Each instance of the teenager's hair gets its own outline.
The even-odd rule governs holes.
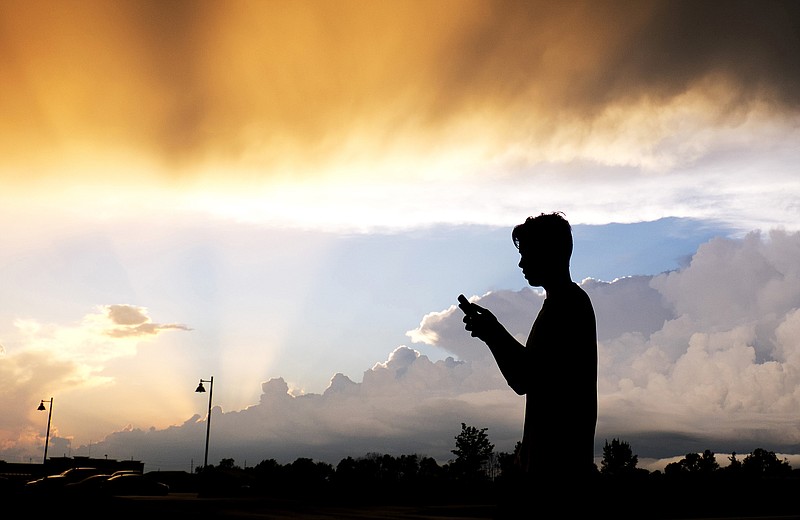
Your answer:
[[[551,253],[567,260],[572,256],[573,244],[571,226],[561,211],[547,214],[543,213],[535,217],[528,217],[525,222],[514,227],[512,231],[512,239],[516,248],[520,249],[521,244],[535,241],[542,244],[543,248],[549,249]]]

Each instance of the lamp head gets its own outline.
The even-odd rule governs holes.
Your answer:
[[[42,411],[46,410],[46,407],[44,406],[44,402],[45,401],[41,400],[40,404],[37,409],[37,410]]]
[[[203,383],[201,380],[198,386],[195,391],[201,393],[206,391],[203,385]]]

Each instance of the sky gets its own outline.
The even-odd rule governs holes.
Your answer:
[[[333,464],[348,456],[421,454],[447,463],[462,422],[486,430],[497,451],[511,452],[521,436],[524,400],[508,388],[485,347],[464,330],[455,300],[460,292],[492,310],[523,342],[545,295],[524,283],[509,231],[529,215],[561,210],[572,224],[576,243],[570,272],[591,296],[598,317],[599,411],[595,453],[614,437],[629,442],[642,467],[657,468],[692,451],[745,454],[762,447],[800,465],[800,5],[795,2],[579,1],[98,1],[0,2],[0,461],[41,461],[49,414],[35,409],[53,399],[48,455],[140,459],[148,470],[189,470],[203,464],[208,406],[212,404],[208,462],[232,457],[238,466],[308,457]],[[193,392],[199,381],[213,378],[213,394]],[[569,347],[563,349],[565,382],[569,379]]]

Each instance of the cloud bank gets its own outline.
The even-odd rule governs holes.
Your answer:
[[[800,438],[796,425],[796,411],[800,402],[800,301],[800,234],[777,230],[764,234],[754,232],[741,239],[715,238],[702,245],[684,268],[652,276],[627,277],[608,282],[586,279],[582,283],[594,302],[598,317],[600,414],[595,451],[601,457],[603,441],[613,438],[627,440],[642,459],[666,458],[709,449],[717,453],[748,453],[759,446],[779,453],[794,453]],[[230,456],[240,464],[254,464],[270,457],[284,463],[303,456],[336,464],[342,458],[370,453],[421,454],[447,461],[461,422],[486,428],[498,451],[511,451],[521,432],[524,399],[510,391],[486,351],[462,329],[460,312],[455,306],[426,315],[408,335],[414,342],[435,345],[452,355],[435,362],[406,345],[396,348],[387,358],[364,372],[361,384],[342,374],[335,374],[323,394],[293,395],[280,376],[263,383],[260,402],[242,410],[226,411],[216,405],[212,412],[210,463]],[[92,452],[143,460],[153,469],[181,468],[200,463],[205,432],[205,418],[199,415],[166,429],[118,431],[90,448]],[[498,291],[472,297],[491,310],[523,341],[544,296],[534,289]],[[86,446],[72,450],[76,454],[88,450]]]

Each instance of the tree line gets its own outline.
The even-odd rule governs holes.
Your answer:
[[[763,478],[787,478],[795,476],[795,472],[786,458],[781,460],[774,452],[761,448],[757,448],[740,460],[735,452],[730,455],[726,466],[721,466],[716,458],[716,454],[710,450],[706,450],[702,453],[688,453],[681,459],[666,465],[663,472],[664,478],[723,478],[727,479],[742,478],[756,479]],[[599,470],[601,475],[624,478],[661,476],[662,472],[658,470],[652,472],[638,467],[638,456],[634,454],[630,444],[619,439],[613,439],[610,443],[606,441],[603,450],[603,456]]]
[[[468,495],[474,500],[490,498],[499,486],[517,482],[520,475],[515,461],[520,445],[516,445],[514,453],[496,452],[485,428],[478,428],[461,423],[461,432],[455,437],[454,458],[443,464],[430,457],[414,454],[396,456],[372,452],[360,457],[348,456],[335,465],[301,457],[288,464],[280,464],[274,459],[266,459],[251,467],[241,468],[230,458],[220,460],[219,465],[197,468],[202,494],[235,494],[239,493],[281,495],[312,499],[316,497],[350,497],[383,499],[389,494],[395,497],[413,496],[416,501],[427,496]],[[623,481],[630,491],[632,484],[657,484],[663,486],[696,482],[702,478],[706,484],[713,481],[728,482],[761,479],[788,479],[798,476],[786,460],[780,460],[775,453],[759,448],[741,458],[735,452],[729,456],[727,465],[721,466],[712,451],[706,450],[702,453],[688,453],[680,460],[666,465],[663,471],[651,471],[638,467],[638,458],[629,442],[616,438],[605,442],[600,466],[596,466],[597,482],[612,487]],[[558,449],[558,446],[546,446],[542,449]]]

